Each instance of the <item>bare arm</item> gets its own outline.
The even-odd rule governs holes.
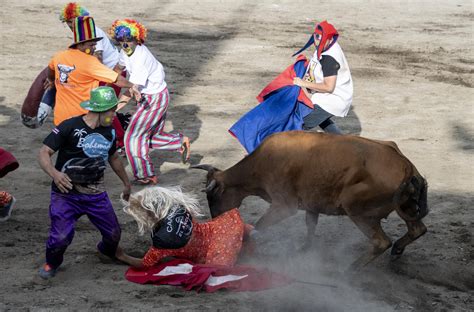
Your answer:
[[[122,162],[119,157],[117,152],[116,152],[111,156],[109,158],[109,162],[113,170],[116,174],[121,180],[124,186],[122,195],[124,200],[128,201],[131,191],[131,185]]]
[[[125,67],[120,65],[117,63],[114,67],[114,69],[113,70],[118,73],[121,74],[125,68]]]
[[[120,74],[117,76],[117,80],[114,83],[118,86],[122,88],[128,88],[130,92],[135,98],[138,102],[141,98],[141,94],[139,90],[138,91],[138,86],[130,82],[122,76]]]
[[[59,171],[53,166],[51,157],[56,152],[44,144],[40,149],[38,157],[38,161],[43,171],[53,178],[54,182],[61,192],[67,193],[71,190],[73,186],[69,177],[64,173]]]
[[[131,88],[135,86],[134,84],[130,82],[125,78],[119,74],[117,77],[117,79],[114,83],[118,86],[122,88]]]
[[[115,255],[117,259],[133,267],[138,268],[143,268],[142,259],[140,258],[133,257],[126,254],[121,247],[118,247]]]
[[[303,80],[300,78],[294,78],[294,84],[299,86],[303,88],[305,88],[322,93],[332,93],[334,90],[336,85],[337,75],[325,77],[324,78],[322,83],[315,83]]]

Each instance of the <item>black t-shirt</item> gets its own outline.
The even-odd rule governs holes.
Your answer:
[[[331,56],[327,55],[323,55],[320,60],[320,63],[322,68],[323,76],[326,77],[333,76],[337,75],[338,71],[340,68],[340,64]]]
[[[66,120],[56,127],[52,131],[45,139],[43,143],[53,150],[58,152],[55,168],[59,171],[65,172],[71,178],[76,192],[94,194],[105,191],[103,184],[103,174],[105,170],[107,161],[109,156],[114,154],[116,150],[115,135],[115,131],[111,126],[107,127],[98,127],[92,130],[85,122],[82,115]],[[59,191],[53,181],[52,190]]]

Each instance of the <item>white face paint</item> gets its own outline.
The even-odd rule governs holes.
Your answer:
[[[136,42],[132,40],[133,41],[121,41],[120,44],[121,47],[124,52],[129,56],[130,56],[134,53],[136,46]]]

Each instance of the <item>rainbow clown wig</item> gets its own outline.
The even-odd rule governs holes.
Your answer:
[[[131,19],[125,19],[123,20],[117,20],[114,22],[109,30],[109,34],[114,40],[119,41],[130,41],[135,38],[138,44],[144,44],[147,33],[147,30],[143,25],[136,21]]]
[[[74,18],[82,16],[89,16],[89,13],[86,8],[85,8],[79,4],[74,2],[73,2],[66,4],[62,10],[59,15],[59,18],[61,22],[65,22]]]

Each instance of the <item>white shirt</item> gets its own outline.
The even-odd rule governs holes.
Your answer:
[[[115,46],[111,42],[109,38],[106,33],[102,30],[96,26],[96,37],[103,37],[103,39],[97,42],[96,51],[102,51],[102,63],[106,66],[112,69],[118,63],[119,57],[119,53]]]
[[[133,54],[129,56],[121,49],[119,60],[119,65],[124,66],[129,74],[129,81],[139,86],[140,92],[146,94],[155,94],[164,90],[166,86],[164,69],[162,65],[153,55],[149,50],[149,49],[143,45],[137,45]]]
[[[337,74],[336,86],[332,93],[321,93],[317,92],[312,95],[311,100],[313,104],[318,105],[326,111],[336,116],[343,117],[347,115],[352,104],[353,90],[353,85],[351,75],[347,61],[341,48],[337,42],[329,49],[321,54],[324,55],[328,55],[334,58],[339,63],[340,67]],[[308,73],[311,80],[317,83],[322,83],[324,79],[321,65],[317,57],[317,50],[313,56],[308,67]]]

